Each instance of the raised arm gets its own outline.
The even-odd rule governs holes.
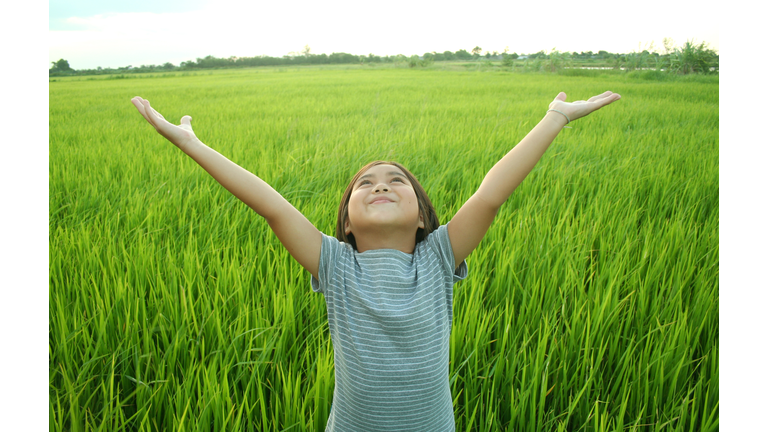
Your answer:
[[[147,100],[134,96],[132,102],[145,119],[163,136],[191,157],[224,187],[260,215],[264,217],[278,238],[291,255],[317,279],[318,273],[322,234],[294,207],[267,183],[204,144],[196,137],[192,129],[190,116],[184,116],[179,126],[174,125],[165,120],[163,116],[152,108]]]
[[[587,101],[565,102],[566,94],[561,92],[549,106],[550,110],[545,116],[522,141],[504,156],[487,174],[476,193],[467,200],[448,225],[448,231],[457,267],[478,245],[487,231],[500,207],[529,173],[563,127],[569,122],[585,116],[602,107],[620,99],[620,95],[608,91],[600,95],[594,96]]]

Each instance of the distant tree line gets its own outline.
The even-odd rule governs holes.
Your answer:
[[[401,54],[391,56],[365,55],[355,55],[347,53],[313,54],[309,46],[305,46],[301,52],[292,52],[281,57],[266,56],[217,58],[210,55],[203,58],[182,62],[177,66],[169,62],[159,65],[128,66],[116,68],[103,68],[75,70],[71,68],[67,60],[61,59],[53,63],[49,71],[49,76],[89,75],[179,71],[266,66],[283,66],[349,64],[366,64],[387,63],[404,64],[410,67],[427,66],[434,62],[455,61],[500,60],[504,66],[512,67],[525,60],[525,67],[530,70],[547,70],[554,72],[563,68],[573,67],[574,63],[597,62],[618,69],[632,70],[654,68],[685,74],[690,73],[710,73],[719,71],[719,55],[703,42],[697,45],[692,42],[686,42],[682,47],[675,47],[672,39],[664,39],[664,53],[653,52],[653,45],[643,51],[624,54],[611,53],[603,50],[596,52],[560,52],[554,49],[548,53],[543,51],[531,54],[520,55],[508,52],[508,48],[501,53],[484,51],[478,45],[470,51],[463,50],[425,53],[421,56],[414,55],[407,57]]]

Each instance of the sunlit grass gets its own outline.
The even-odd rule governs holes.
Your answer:
[[[487,171],[536,124],[557,92],[565,90],[573,101],[610,89],[623,95],[622,100],[563,131],[524,183],[505,204],[481,245],[468,259],[469,278],[455,286],[454,319],[451,340],[451,382],[457,430],[573,431],[644,430],[712,431],[719,421],[718,296],[718,84],[654,83],[622,77],[571,77],[415,69],[256,69],[138,80],[50,82],[50,238],[49,341],[50,421],[53,430],[323,430],[333,396],[333,356],[322,295],[310,293],[309,276],[280,245],[265,221],[228,193],[190,159],[154,132],[128,101],[139,94],[173,122],[188,113],[199,138],[272,185],[324,232],[332,235],[339,200],[349,178],[370,159],[395,159],[419,177],[445,224],[479,185]]]

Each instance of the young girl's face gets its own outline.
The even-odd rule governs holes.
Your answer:
[[[412,228],[414,233],[419,228],[424,228],[424,222],[419,210],[418,200],[412,185],[403,171],[393,165],[383,164],[371,167],[357,180],[353,187],[348,206],[348,217],[345,223],[345,231],[347,235],[375,229],[390,228],[399,231]]]

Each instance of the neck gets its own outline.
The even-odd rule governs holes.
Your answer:
[[[384,231],[369,231],[359,235],[355,234],[355,239],[358,252],[364,252],[369,250],[384,249],[392,249],[401,251],[412,255],[415,248],[415,232],[405,233],[394,233],[390,230]]]

